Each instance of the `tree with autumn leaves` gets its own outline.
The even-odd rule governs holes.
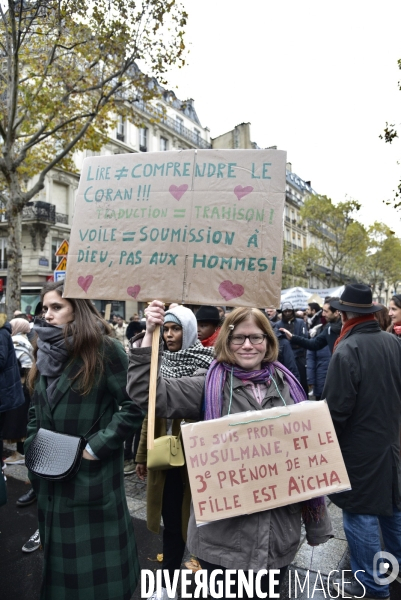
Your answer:
[[[301,211],[301,217],[307,225],[311,237],[308,249],[288,252],[284,247],[283,287],[291,285],[305,285],[305,270],[308,263],[314,276],[321,279],[326,286],[338,285],[350,280],[360,281],[371,285],[373,293],[379,293],[380,285],[385,284],[395,291],[401,280],[401,241],[387,225],[377,222],[367,228],[357,220],[360,204],[354,200],[349,200],[336,204],[327,196],[315,195],[306,199]]]
[[[6,215],[8,227],[7,254],[8,258],[7,303],[9,316],[20,306],[22,213],[24,207],[44,187],[45,177],[56,166],[76,172],[72,157],[73,150],[88,150],[99,151],[106,141],[109,133],[115,127],[116,115],[129,116],[136,123],[135,100],[149,101],[158,94],[157,88],[151,84],[153,76],[165,84],[164,77],[170,66],[179,67],[184,64],[184,31],[187,15],[175,0],[144,0],[140,4],[135,0],[44,0],[18,1],[8,0],[0,5],[0,207]]]
[[[301,211],[301,217],[307,224],[312,240],[311,246],[319,253],[319,260],[328,271],[327,287],[331,287],[336,273],[346,273],[351,274],[361,257],[366,255],[368,244],[367,232],[362,224],[357,221],[356,216],[360,208],[360,204],[354,200],[350,200],[335,204],[327,196],[315,195],[307,199]]]

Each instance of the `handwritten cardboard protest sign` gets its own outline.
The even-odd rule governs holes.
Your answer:
[[[210,421],[183,425],[182,430],[187,465],[196,520],[199,524],[244,514],[249,514],[310,499],[315,497],[350,489],[350,484],[326,401],[307,401],[287,407],[279,407],[258,411],[243,412]]]
[[[109,299],[111,291],[115,300],[135,299],[145,301],[158,297],[168,302],[175,301],[193,303],[257,306],[279,303],[282,263],[282,219],[284,202],[286,152],[274,150],[190,150],[170,152],[129,154],[88,158],[84,162],[76,202],[64,292],[67,297]]]

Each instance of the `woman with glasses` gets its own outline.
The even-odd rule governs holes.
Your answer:
[[[260,410],[299,402],[305,399],[305,393],[296,379],[284,366],[277,362],[278,343],[268,319],[259,310],[252,308],[236,308],[226,317],[215,345],[216,358],[211,364],[205,376],[196,374],[178,379],[163,378],[159,375],[157,380],[156,415],[171,418],[199,419],[211,420],[229,414],[253,410]],[[331,523],[323,499],[315,499],[306,505],[294,504],[252,514],[212,522],[197,528],[192,508],[189,522],[187,544],[189,551],[198,558],[202,568],[210,572],[216,569],[252,570],[256,573],[262,569],[278,569],[280,585],[299,545],[301,533],[301,514],[310,515],[305,520],[308,542],[313,545],[323,543],[332,537]],[[147,406],[152,335],[157,325],[162,325],[164,317],[163,303],[155,299],[145,311],[147,324],[146,333],[141,348],[131,348],[127,390],[131,398],[145,411]],[[268,579],[266,575],[262,579],[262,589],[268,593]]]

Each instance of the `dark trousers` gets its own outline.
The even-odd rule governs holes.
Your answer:
[[[172,582],[175,569],[180,569],[185,549],[185,542],[182,535],[182,505],[184,489],[180,469],[173,469],[166,471],[166,479],[164,487],[162,506],[162,514],[164,527],[163,532],[163,569],[169,570],[170,580]]]
[[[295,358],[297,367],[299,372],[299,380],[304,390],[308,397],[309,390],[308,381],[307,382],[306,362],[306,358],[303,356],[296,356]]]
[[[225,573],[227,569],[219,565],[206,562],[202,559],[198,559],[203,569],[208,572],[208,582],[210,577],[211,572],[215,570],[221,570],[224,572],[216,576],[216,582],[221,581],[223,582],[223,597],[219,600],[226,600],[226,593],[224,581]],[[279,569],[279,574],[274,574],[274,579],[280,583],[274,586],[274,594],[279,592],[287,571],[288,566]],[[260,587],[262,592],[267,594],[267,600],[269,597],[269,575],[265,575],[261,578]],[[231,580],[235,580],[235,584],[229,586],[231,594],[234,593],[236,598],[239,598],[238,591],[237,579],[235,576],[230,578]],[[256,591],[254,588],[254,596],[248,596],[243,589],[243,593],[242,598],[245,600],[260,600],[260,597],[256,595]],[[215,597],[209,592],[210,597],[214,598]],[[218,588],[217,585],[215,585],[217,592]],[[255,572],[253,576],[257,576]]]
[[[124,461],[129,460],[134,460],[136,455],[140,440],[141,428],[140,428],[125,440],[124,447]]]

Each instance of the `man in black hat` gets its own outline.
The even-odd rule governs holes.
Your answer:
[[[401,386],[401,346],[395,337],[381,330],[373,314],[381,309],[380,305],[373,305],[371,287],[361,284],[347,285],[339,300],[330,302],[332,307],[340,311],[343,325],[341,333],[335,345],[322,396],[327,400],[351,484],[352,490],[330,495],[331,501],[343,510],[344,529],[349,546],[352,570],[356,577],[352,580],[346,573],[332,584],[348,598],[363,597],[370,600],[389,599],[389,583],[397,578],[401,556],[401,495],[400,444]],[[388,578],[383,576],[385,569],[379,554],[381,550],[379,524],[385,544],[386,562],[392,564],[393,572]]]

